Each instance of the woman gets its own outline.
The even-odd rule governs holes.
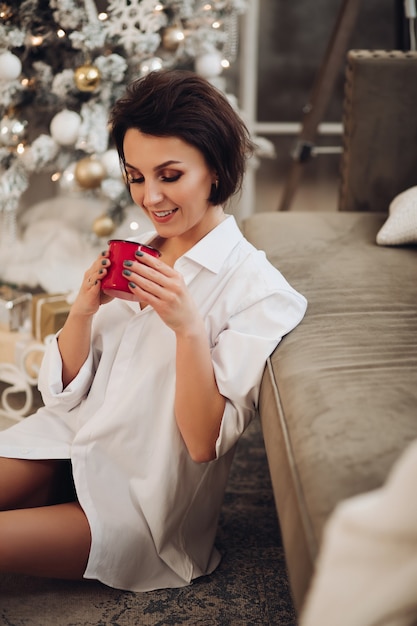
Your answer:
[[[269,262],[243,238],[233,217],[225,215],[224,204],[241,186],[246,158],[252,147],[244,124],[221,93],[202,78],[187,71],[163,71],[150,74],[132,84],[125,97],[115,104],[111,117],[112,133],[133,199],[153,223],[154,229],[139,240],[161,250],[160,258],[138,253],[136,261],[126,261],[123,273],[135,300],[128,301],[105,295],[100,287],[111,263],[106,251],[87,271],[63,329],[47,349],[38,380],[45,407],[0,435],[0,570],[55,577],[97,579],[110,586],[137,591],[183,586],[215,569],[221,559],[214,545],[217,521],[236,443],[256,412],[259,386],[266,359],[282,338],[302,320],[307,303]]]

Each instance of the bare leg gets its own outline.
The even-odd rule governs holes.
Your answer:
[[[63,504],[26,509],[13,510],[0,512],[0,571],[55,578],[76,579],[81,579],[85,570],[91,545],[91,537],[89,525],[86,517],[78,502],[69,502]]]
[[[17,459],[0,458],[0,571],[58,578],[81,579],[85,570],[91,545],[91,536],[89,524],[83,511],[70,489],[72,476],[69,461],[51,460],[36,461]]]
[[[65,501],[64,491],[68,491],[68,484],[70,475],[68,462],[57,460],[38,460],[12,459],[0,457],[0,510],[4,510],[46,505]]]

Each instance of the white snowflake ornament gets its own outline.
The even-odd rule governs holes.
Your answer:
[[[153,34],[152,41],[155,46],[155,34],[167,25],[167,17],[164,11],[158,8],[154,0],[110,0],[107,11],[108,19],[103,27],[108,35],[112,37],[116,37],[128,53],[134,53],[140,41],[143,49],[143,35],[149,36]],[[159,45],[160,36],[156,45]]]

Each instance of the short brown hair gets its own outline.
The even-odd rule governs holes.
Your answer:
[[[213,204],[224,204],[232,195],[241,189],[247,159],[252,153],[254,149],[247,127],[222,92],[206,80],[193,72],[186,70],[164,70],[152,72],[130,84],[125,95],[116,102],[110,114],[111,133],[122,162],[124,162],[123,142],[126,131],[133,128],[143,133],[155,136],[175,136],[192,145],[202,153],[209,168],[216,172],[218,177],[218,185],[212,189],[209,199]]]

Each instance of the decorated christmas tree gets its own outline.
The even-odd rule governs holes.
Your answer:
[[[19,216],[21,200],[39,174],[47,174],[57,187],[60,198],[99,198],[105,210],[90,222],[89,243],[112,234],[123,219],[131,201],[121,176],[117,153],[110,143],[107,122],[110,108],[130,81],[153,70],[176,67],[192,69],[226,91],[226,81],[223,70],[233,64],[237,55],[238,18],[246,9],[246,0],[92,0],[11,0],[0,3],[0,251],[15,250],[22,232]],[[16,282],[34,283],[17,275]],[[5,277],[0,267],[0,279],[10,280],[10,272]]]

